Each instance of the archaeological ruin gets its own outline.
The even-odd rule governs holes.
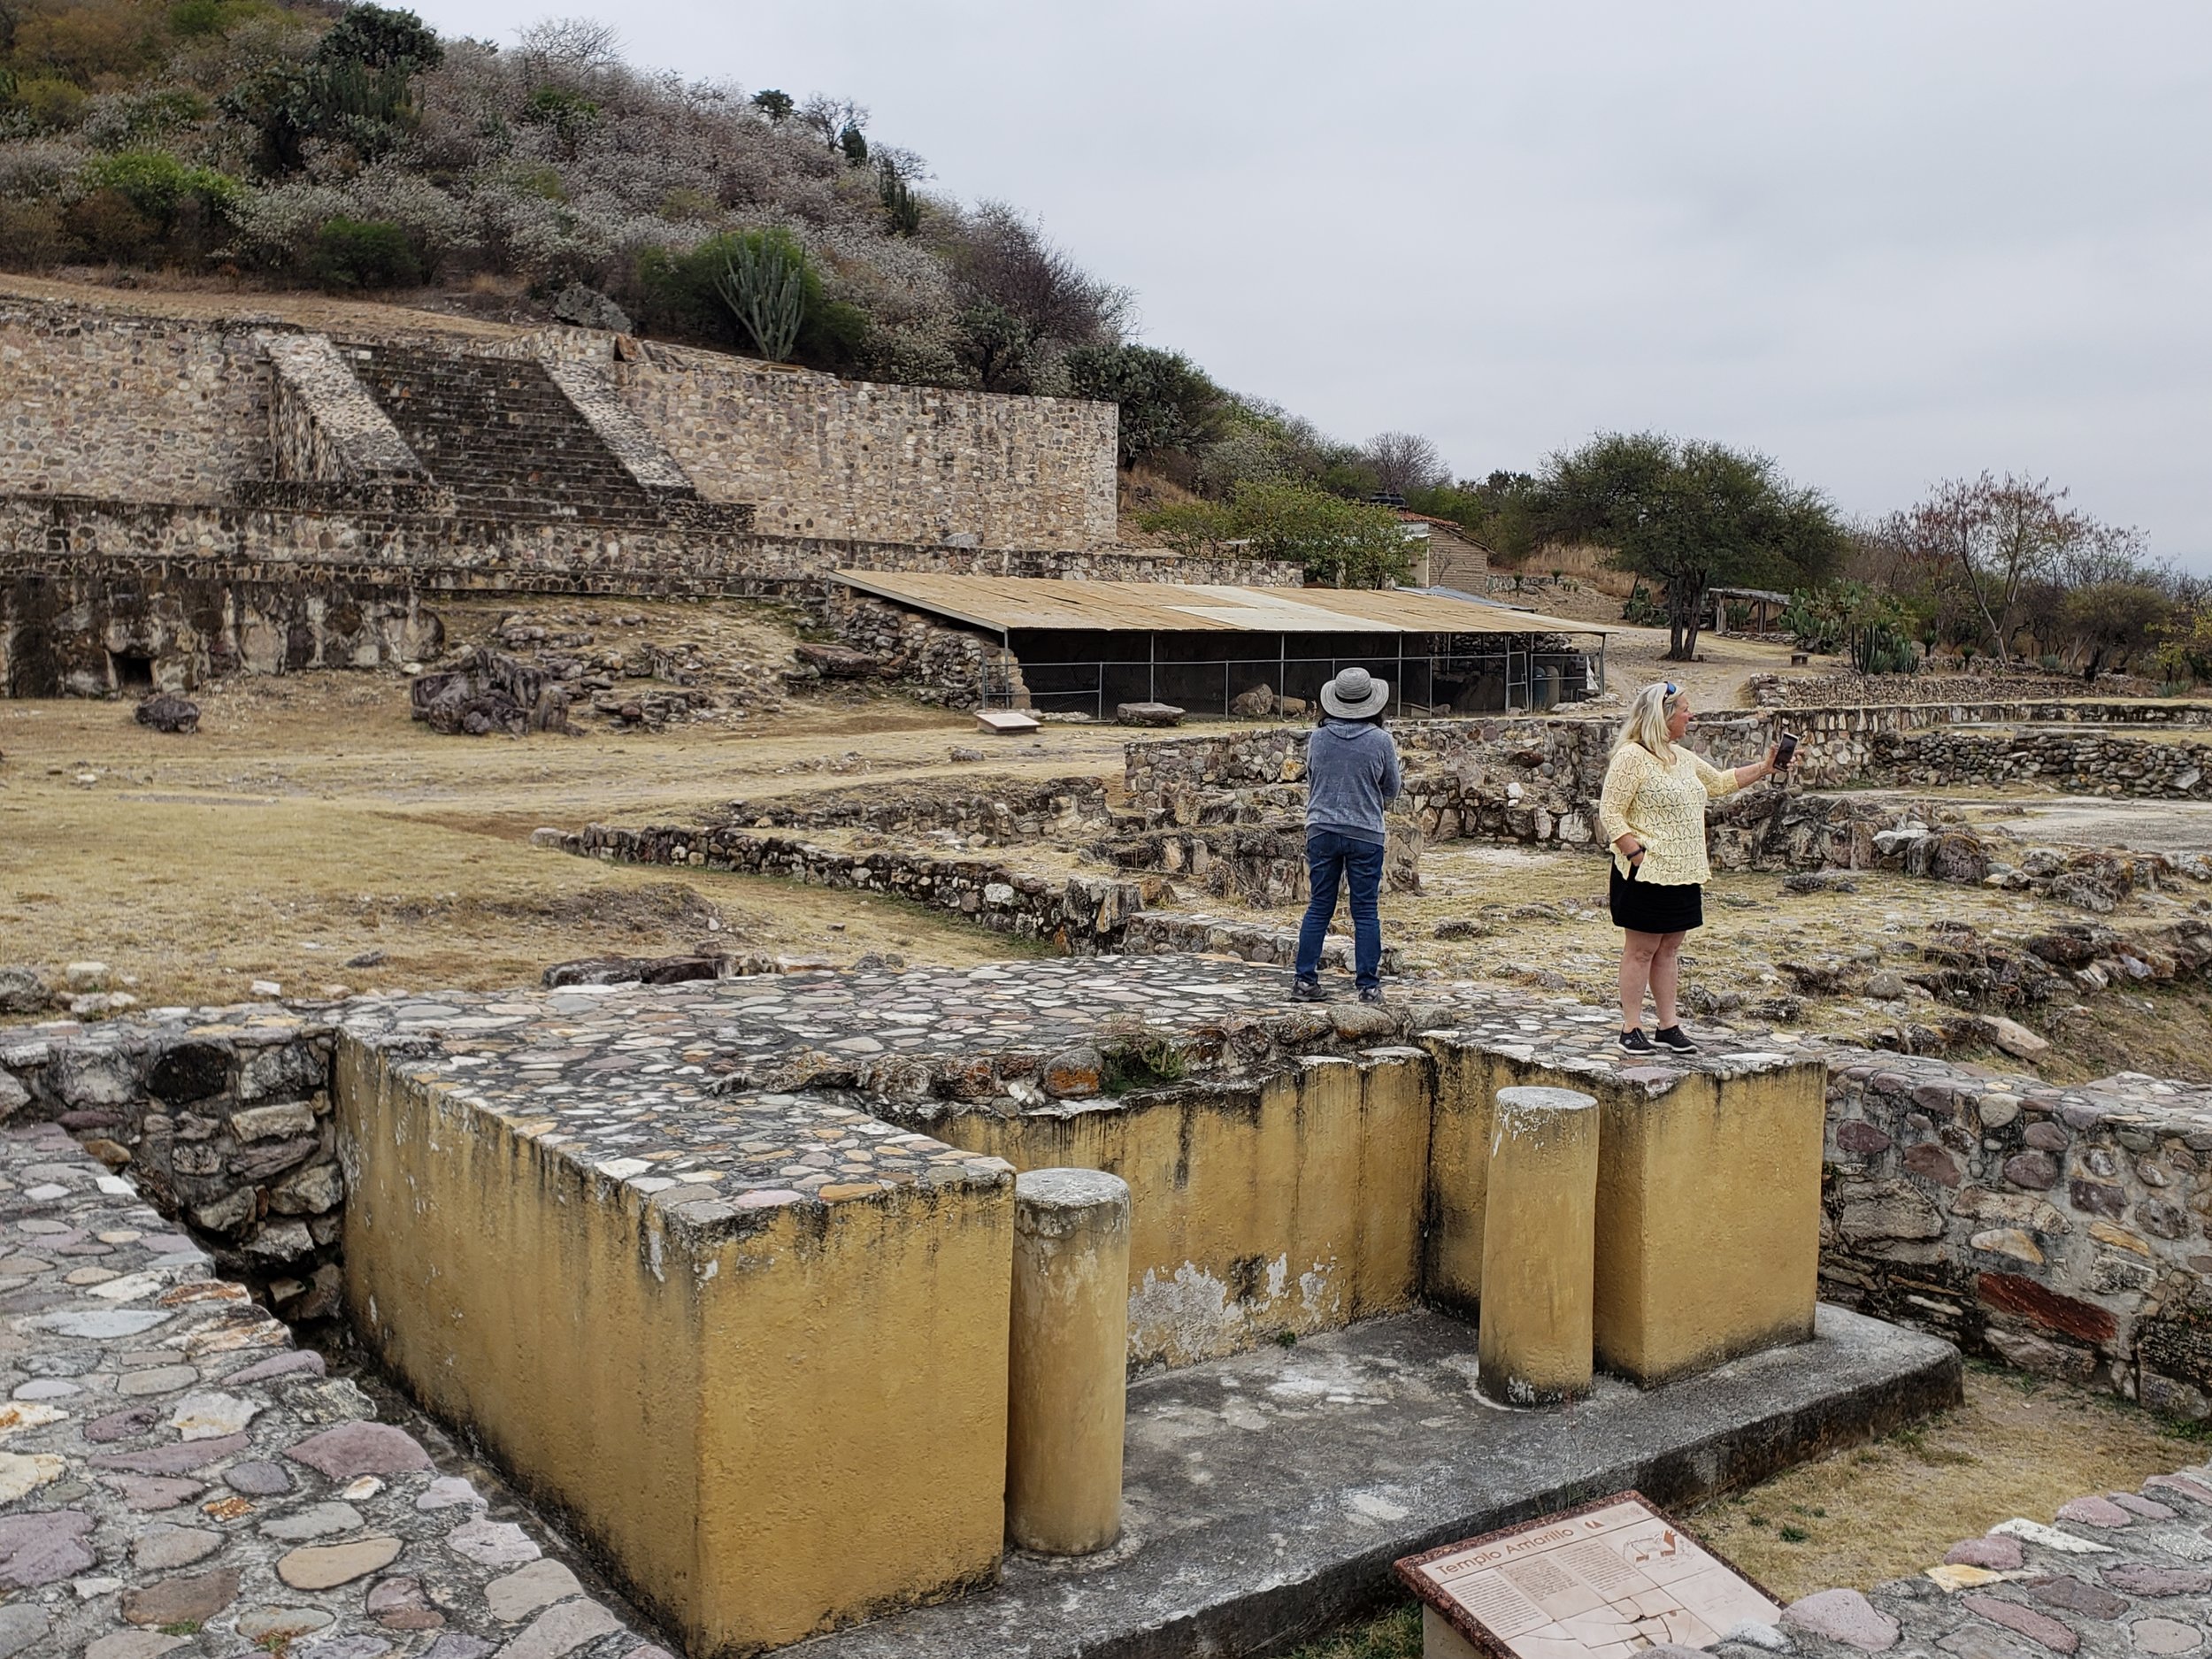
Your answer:
[[[1685,990],[1705,1052],[1637,1059],[1616,1046],[1595,804],[1621,709],[1616,625],[1432,591],[1312,589],[1295,565],[1123,542],[1111,404],[867,384],[587,328],[334,330],[0,297],[0,694],[34,711],[231,687],[349,669],[390,743],[499,757],[500,811],[452,804],[396,763],[376,810],[521,854],[548,887],[649,876],[690,930],[680,955],[605,950],[468,989],[407,979],[365,948],[319,995],[241,979],[237,997],[165,1001],[97,962],[0,967],[0,1656],[513,1659],[1279,1655],[1393,1601],[1392,1563],[1630,1491],[1677,1512],[1956,1407],[1971,1363],[2212,1425],[2212,1085],[2066,1063],[2101,1013],[2212,978],[2212,709],[2185,699],[2082,695],[2036,676],[1762,675],[1697,716],[1689,741],[1724,767],[1801,733],[1795,778],[1717,804],[1709,831],[1721,921]],[[2212,1473],[2199,1469],[1999,1524],[1918,1578],[1809,1595],[1703,1645],[1732,1659],[1939,1651],[1963,1659],[2202,1652]],[[1318,684],[1353,661],[1391,679],[1406,782],[1385,850],[1387,1001],[1294,1006],[1285,995],[1307,870],[1303,751]],[[731,891],[883,906],[901,949],[756,939],[697,895]],[[778,661],[733,670],[621,609],[681,600],[700,615],[774,598]],[[624,783],[578,807],[542,758],[676,735],[644,764],[696,772],[681,800]],[[186,805],[240,812],[329,790],[228,752]],[[837,716],[747,771],[687,734],[760,733],[819,695]],[[34,763],[54,789],[100,786],[66,729]],[[146,743],[227,743],[244,725],[195,711]],[[933,927],[979,947],[956,966],[928,956]],[[470,925],[544,918],[509,893]]]

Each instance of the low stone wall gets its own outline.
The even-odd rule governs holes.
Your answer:
[[[685,866],[772,875],[812,885],[885,895],[957,912],[991,931],[1051,942],[1070,955],[1094,955],[1116,950],[1129,918],[1142,908],[1141,887],[1135,882],[1076,877],[1057,885],[984,859],[934,859],[891,850],[847,854],[784,837],[757,834],[729,826],[654,826],[636,831],[595,825],[558,838],[560,850],[618,862]]]
[[[1895,741],[1916,734],[1976,726],[2201,726],[2212,725],[2212,705],[2162,702],[2104,700],[2062,701],[2048,698],[1997,699],[1965,697],[1954,701],[1792,707],[1777,714],[1777,724],[1799,733],[1802,741],[1797,771],[1801,781],[1820,787],[1863,780],[1879,780],[1897,765]],[[1999,744],[2034,741],[2039,733],[1979,735]]]
[[[111,1169],[127,1173],[165,1214],[186,1225],[225,1273],[251,1284],[261,1299],[291,1319],[323,1318],[338,1311],[337,1253],[344,1188],[330,1122],[333,1025],[274,1007],[242,1007],[80,1026],[73,1023],[0,1030],[0,1122],[54,1122],[73,1133]]]
[[[1493,780],[1545,793],[1561,811],[1596,799],[1617,733],[1615,723],[1576,717],[1502,717],[1404,721],[1389,726],[1414,793],[1416,778],[1433,783],[1448,772],[1461,789]],[[1179,796],[1302,780],[1305,747],[1311,726],[1262,727],[1217,735],[1133,741],[1125,746],[1125,787],[1133,803],[1172,807]],[[1712,715],[1694,720],[1688,743],[1717,766],[1732,766],[1762,757],[1772,739],[1773,721],[1766,716]],[[1449,830],[1425,823],[1428,833],[1448,840]]]
[[[2025,1078],[1997,1079],[1932,1060],[1844,1051],[1830,1059],[1823,1270],[1824,1295],[1881,1317],[1934,1331],[2013,1365],[2102,1385],[2147,1405],[2195,1419],[2212,1414],[2212,1091],[2127,1074],[2070,1089]]]
[[[2212,800],[2212,743],[2153,740],[2100,733],[2030,732],[2010,734],[1985,734],[1950,729],[1909,734],[1879,734],[1870,744],[1865,776],[1901,786],[2028,785],[2064,793]]]
[[[1067,777],[1033,784],[1002,779],[982,789],[957,779],[918,784],[873,784],[763,800],[731,802],[725,811],[729,823],[757,828],[852,828],[905,833],[949,831],[969,841],[992,845],[1022,841],[1107,818],[1104,784],[1093,777]]]

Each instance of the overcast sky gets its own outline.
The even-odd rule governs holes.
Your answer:
[[[547,12],[586,12],[619,27],[633,61],[867,104],[872,137],[921,152],[942,192],[1018,203],[1094,272],[1136,290],[1145,341],[1185,351],[1230,388],[1274,399],[1353,441],[1394,426],[1429,434],[1462,475],[1527,468],[1597,430],[1653,428],[1759,448],[1857,514],[1909,503],[1935,479],[1989,469],[2047,475],[2098,517],[2145,528],[2156,552],[2212,570],[2212,6],[2200,0],[1801,0],[1456,4],[821,0],[772,6],[676,0],[618,9],[588,0],[428,0],[422,12],[441,28],[501,40]]]

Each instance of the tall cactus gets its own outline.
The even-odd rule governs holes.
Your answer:
[[[807,299],[804,256],[786,234],[766,233],[739,238],[717,280],[718,291],[768,362],[788,361],[803,322]]]

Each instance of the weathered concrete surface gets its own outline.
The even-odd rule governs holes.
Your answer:
[[[1608,1379],[1578,1406],[1524,1413],[1498,1409],[1476,1398],[1473,1333],[1428,1313],[1388,1317],[1286,1349],[1273,1348],[1148,1379],[1130,1391],[1123,1541],[1102,1555],[1067,1563],[1011,1555],[999,1589],[847,1631],[793,1650],[806,1659],[910,1659],[916,1655],[990,1655],[998,1659],[1160,1659],[1194,1654],[1273,1654],[1386,1600],[1394,1558],[1632,1486],[1661,1504],[1679,1505],[1870,1435],[1959,1398],[1958,1356],[1947,1343],[1825,1308],[1814,1341],[1749,1357],[1647,1394]]]

